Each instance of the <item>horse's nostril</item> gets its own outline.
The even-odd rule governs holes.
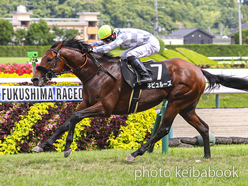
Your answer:
[[[38,86],[39,79],[37,78],[32,78],[31,80],[33,83],[33,85]]]
[[[32,82],[37,81],[38,81],[38,78],[32,78],[31,80]]]

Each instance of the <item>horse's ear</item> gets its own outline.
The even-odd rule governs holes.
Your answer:
[[[62,48],[62,47],[64,43],[64,41],[63,41],[56,47],[58,51],[59,50]]]

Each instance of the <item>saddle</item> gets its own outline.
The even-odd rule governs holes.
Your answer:
[[[138,75],[135,71],[126,61],[122,60],[121,61],[121,68],[122,76],[132,89],[132,93],[131,93],[129,105],[129,109],[128,113],[135,113],[137,109],[138,105],[138,101],[141,94],[142,90],[147,89],[159,89],[169,87],[173,85],[169,72],[166,66],[161,62],[153,62],[153,60],[143,62],[144,65],[151,76],[152,77],[152,81],[151,83],[147,83],[139,84],[137,82],[138,77],[136,76]]]
[[[151,83],[137,84],[137,76],[135,71],[126,61],[122,60],[121,61],[121,67],[122,75],[126,82],[133,88],[136,86],[139,86],[142,90],[147,89],[153,89],[164,88],[169,87],[173,85],[171,79],[169,72],[166,66],[161,62],[153,62],[153,60],[143,62],[144,65],[151,76],[152,77],[152,81]]]

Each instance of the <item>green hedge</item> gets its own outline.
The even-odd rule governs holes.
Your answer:
[[[192,62],[192,63],[197,65],[210,64],[217,64],[217,62],[208,58],[205,56],[194,51],[188,49],[182,48],[176,48],[176,51],[180,53],[184,56],[190,60],[186,60],[191,62]]]
[[[180,58],[184,60],[189,61],[189,59],[184,56],[180,53],[176,51],[172,50],[168,49],[170,50],[164,50],[162,54],[160,54],[168,59],[173,58]]]
[[[167,58],[159,54],[155,54],[151,56],[148,56],[152,59],[154,59],[154,61],[163,61],[167,59]]]
[[[0,57],[27,57],[27,52],[38,51],[38,57],[43,57],[47,49],[48,49],[52,46],[0,46]]]
[[[174,50],[177,48],[185,48],[191,50],[208,57],[223,56],[248,56],[248,44],[240,45],[224,45],[204,44],[188,44],[186,45],[165,45],[165,48],[172,50]],[[27,52],[34,51],[38,51],[39,55],[39,57],[42,57],[45,53],[47,49],[51,47],[52,46],[0,46],[0,57],[27,57]],[[119,48],[116,50],[120,50],[120,46]]]
[[[164,50],[165,46],[165,42],[164,44],[163,39],[162,41],[159,37],[155,36],[159,41],[160,45],[160,52],[159,50],[158,54],[162,54]]]
[[[164,50],[162,54],[155,54],[151,56],[141,58],[141,60],[142,62],[147,60],[154,59],[155,62],[159,61],[163,61],[167,59],[174,58],[180,58],[190,62],[197,65],[216,64],[217,64],[217,62],[209,59],[205,56],[191,50],[190,50],[183,48],[176,48],[174,52],[174,50]],[[123,51],[124,50],[113,50],[109,52],[115,56],[120,56]]]
[[[208,57],[214,57],[221,56],[219,57],[230,56],[248,56],[248,44],[240,45],[223,45],[205,44],[188,44],[184,45],[165,45],[165,48],[169,49],[174,50],[177,48],[185,48],[196,52],[200,54],[204,55]]]

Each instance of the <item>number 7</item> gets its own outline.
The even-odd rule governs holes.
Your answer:
[[[152,64],[149,66],[153,67],[157,67],[158,69],[157,80],[161,80],[162,76],[162,64]]]

